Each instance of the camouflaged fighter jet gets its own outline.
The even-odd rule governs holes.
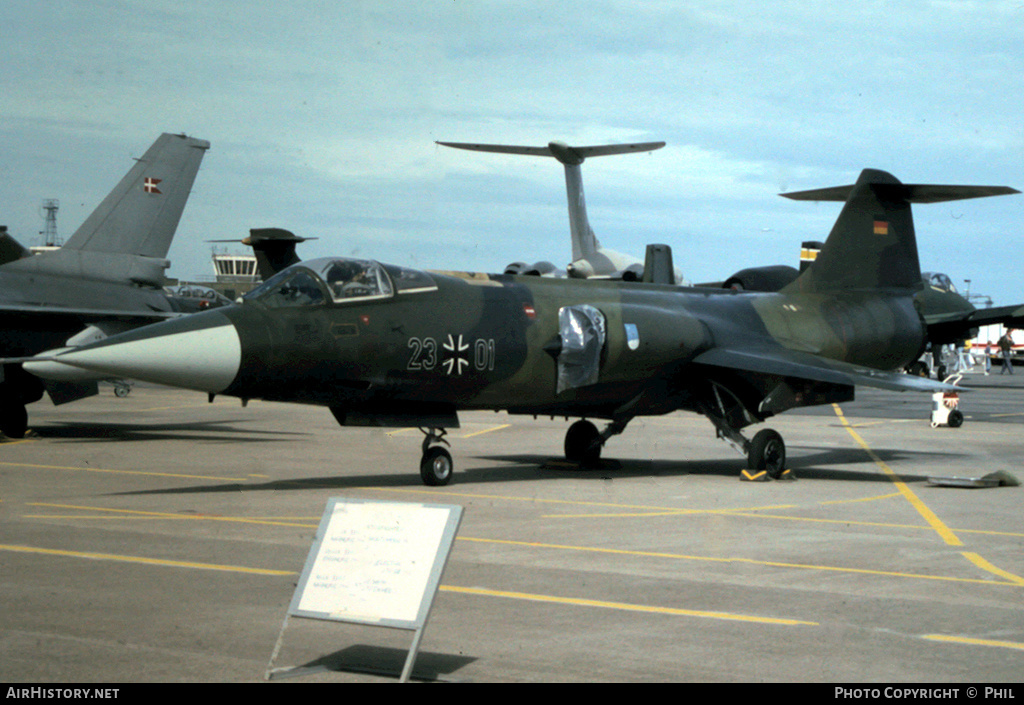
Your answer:
[[[5,234],[0,247],[0,355],[9,358],[32,355],[62,345],[73,346],[181,314],[183,307],[163,290],[168,250],[209,142],[180,135],[162,134],[60,249],[32,255]],[[5,359],[0,377],[0,432],[9,437],[23,437],[27,426],[26,404],[39,400],[46,391],[56,405],[97,394],[97,376],[75,374],[73,379],[51,379],[43,383],[36,377],[25,373],[18,362]]]
[[[804,193],[823,198],[844,194],[845,205],[817,260],[796,280],[776,293],[754,293],[667,285],[673,271],[662,250],[649,247],[643,282],[423,271],[351,258],[324,258],[293,264],[248,294],[241,304],[135,330],[71,351],[42,356],[25,367],[40,376],[76,368],[243,398],[318,404],[328,407],[341,425],[418,427],[425,433],[420,471],[426,485],[444,485],[452,478],[452,455],[443,447],[445,430],[458,426],[458,410],[484,409],[580,418],[566,430],[565,456],[585,466],[597,463],[603,445],[636,417],[685,410],[707,415],[719,435],[747,455],[748,466],[776,477],[785,471],[785,444],[778,432],[764,428],[747,441],[740,430],[792,408],[853,400],[855,385],[927,392],[948,388],[941,383],[896,372],[919,355],[925,340],[924,324],[912,300],[921,282],[910,203],[1014,192],[1008,188],[905,185],[886,172],[865,169],[854,186]],[[601,431],[590,419],[607,422]]]

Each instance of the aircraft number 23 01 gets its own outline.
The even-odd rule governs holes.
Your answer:
[[[411,351],[407,366],[407,370],[433,370],[440,364],[447,375],[461,375],[470,367],[479,372],[493,370],[495,365],[496,346],[494,340],[477,338],[471,344],[461,334],[456,337],[448,333],[446,340],[440,344],[433,338],[423,338],[411,337],[406,345]]]

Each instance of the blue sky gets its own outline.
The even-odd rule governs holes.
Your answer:
[[[0,6],[2,109],[0,113],[0,220],[23,245],[39,243],[41,199],[60,198],[59,232],[67,238],[160,132],[183,132],[212,142],[171,250],[171,275],[186,278],[211,275],[209,240],[245,236],[252,227],[278,226],[312,238],[301,255],[352,254],[415,267],[499,271],[511,260],[567,262],[570,258],[563,174],[554,160],[461,152],[436,147],[435,140],[543,145],[555,139],[578,145],[663,139],[669,146],[654,153],[588,160],[583,171],[591,224],[606,247],[641,256],[648,241],[670,244],[678,267],[693,281],[717,280],[744,266],[797,262],[800,241],[826,237],[840,205],[790,202],[777,193],[853,183],[862,167],[886,169],[905,182],[1024,185],[1021,83],[1024,72],[1024,0],[808,2],[510,1],[170,2],[6,0]],[[923,270],[940,270],[1000,304],[1024,302],[1024,251],[1019,244],[1024,195],[914,207]]]

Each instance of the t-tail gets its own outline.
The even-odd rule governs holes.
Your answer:
[[[60,249],[6,264],[5,268],[110,281],[127,281],[154,287],[163,286],[164,271],[169,265],[166,257],[202,160],[211,143],[182,135],[162,134]]]
[[[298,236],[288,230],[280,228],[258,228],[250,230],[249,237],[239,240],[213,240],[209,242],[230,242],[239,243],[250,246],[253,250],[257,263],[257,268],[260,278],[264,281],[286,268],[301,261],[296,250],[298,244],[318,238],[306,238]]]
[[[869,290],[915,290],[921,288],[921,274],[910,204],[923,204],[1018,193],[1016,189],[1000,186],[976,186],[904,184],[887,172],[865,168],[854,185],[781,194],[789,199],[816,201],[841,201],[845,204],[828,238],[811,265],[806,268],[796,280],[782,290],[792,292],[831,292]]]
[[[636,258],[603,248],[597,239],[589,223],[584,195],[581,166],[585,159],[592,157],[653,151],[665,147],[665,142],[655,142],[574,147],[561,142],[551,142],[545,147],[443,142],[437,142],[443,146],[476,151],[520,155],[552,157],[564,165],[573,260],[568,269],[569,274],[581,278],[616,275],[632,268],[639,275],[642,271],[642,262]]]

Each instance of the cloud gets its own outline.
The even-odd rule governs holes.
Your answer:
[[[0,179],[12,233],[23,238],[40,230],[38,199],[62,197],[61,227],[77,225],[135,157],[162,131],[186,132],[213,142],[171,252],[174,274],[208,271],[206,238],[244,235],[249,226],[278,225],[323,238],[312,247],[318,254],[335,243],[434,266],[501,269],[508,259],[563,259],[568,246],[563,182],[557,162],[454,152],[435,147],[434,140],[540,144],[557,138],[573,144],[666,140],[660,152],[588,161],[584,175],[592,221],[607,246],[640,253],[648,240],[666,241],[684,250],[676,261],[716,276],[735,265],[738,255],[790,262],[801,239],[822,238],[835,210],[785,202],[776,192],[854,182],[861,167],[886,168],[904,181],[1022,184],[1022,136],[1016,121],[1024,54],[1018,35],[1024,11],[1018,0],[975,2],[752,3],[731,1],[546,3],[532,2],[289,2],[259,6],[234,1],[58,4],[13,0],[0,6],[5,111],[0,121],[6,168]],[[959,269],[978,286],[1024,301],[1024,288],[1007,269],[1020,257],[1006,250],[979,250],[964,260],[947,244],[930,253],[928,268]],[[1021,206],[981,202],[971,231],[1015,232]],[[945,231],[958,229],[925,209],[920,214]],[[943,237],[926,233],[921,248]]]

